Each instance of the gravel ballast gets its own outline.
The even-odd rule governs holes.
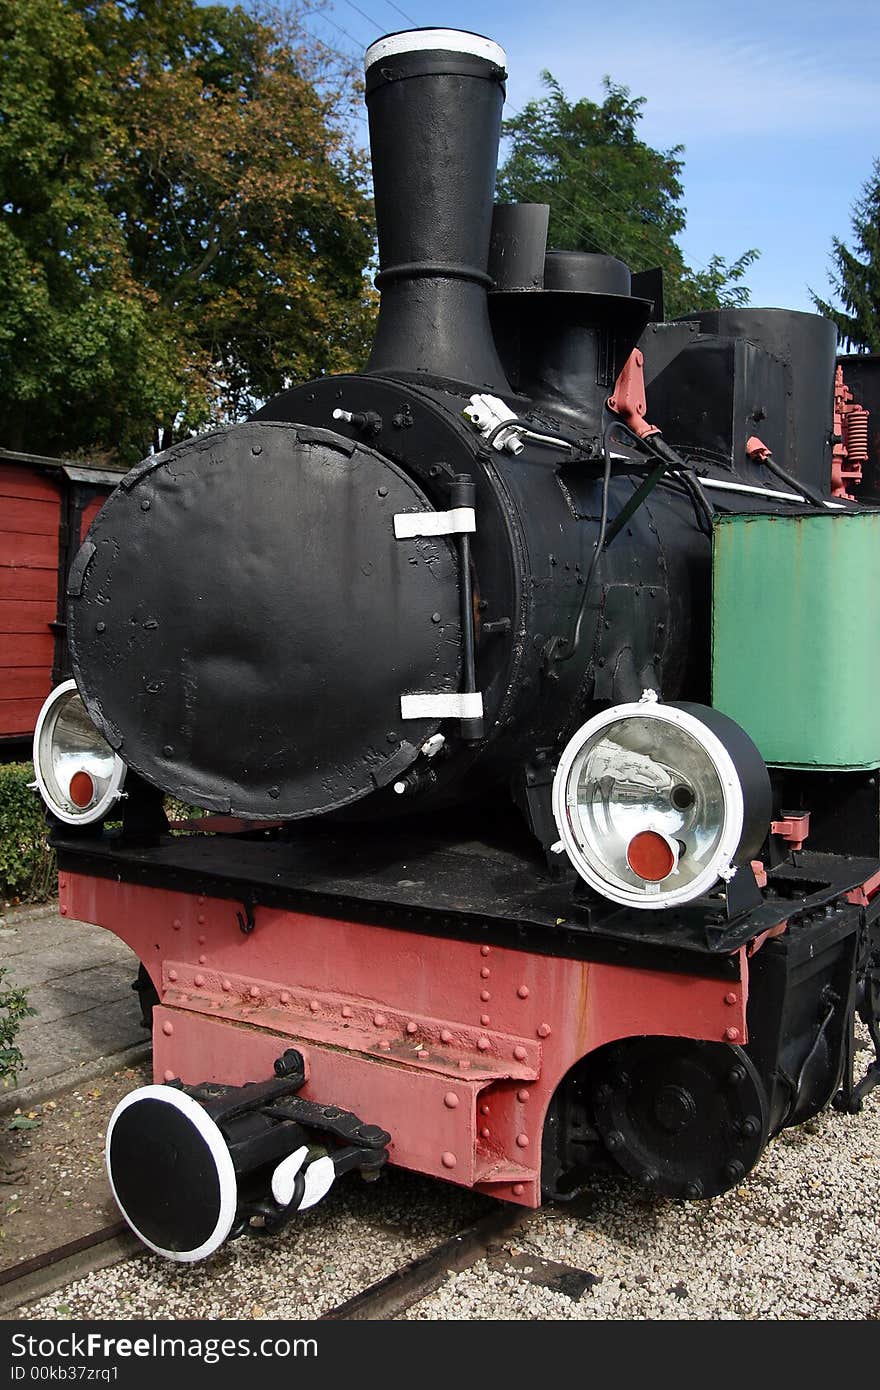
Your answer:
[[[575,1298],[529,1281],[525,1273],[484,1261],[446,1280],[444,1286],[406,1314],[409,1319],[725,1319],[880,1319],[880,1092],[873,1092],[860,1116],[845,1116],[832,1110],[775,1138],[743,1185],[710,1202],[677,1202],[640,1195],[630,1184],[607,1179],[596,1182],[590,1217],[569,1216],[562,1207],[539,1212],[505,1253],[529,1270],[528,1258],[550,1260],[592,1273],[598,1280]]]

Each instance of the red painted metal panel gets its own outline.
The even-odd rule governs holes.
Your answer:
[[[38,500],[58,502],[61,492],[61,482],[52,479],[27,466],[1,464],[0,469],[0,498],[26,498]]]
[[[5,527],[0,526],[0,565],[7,567],[35,568],[48,570],[57,575],[58,557],[59,551],[58,536],[6,531]]]
[[[4,532],[14,532],[57,536],[59,525],[59,500],[57,496],[51,500],[22,498],[5,496],[0,489],[0,535]]]
[[[451,1078],[397,1065],[361,1054],[337,1051],[311,1042],[296,1042],[306,1061],[307,1081],[300,1094],[325,1104],[331,1095],[333,1102],[388,1130],[392,1137],[389,1152],[392,1163],[471,1187],[474,1180],[477,1100],[482,1083],[466,1076]],[[217,1020],[158,1007],[154,1016],[154,1069],[157,1079],[215,1079],[219,1060],[226,1080],[238,1084],[272,1075],[273,1062],[291,1043],[291,1037],[260,1029],[243,1029]],[[454,1107],[446,1102],[454,1096]]]
[[[450,1028],[448,1019],[399,1009],[385,1002],[386,995],[366,997],[277,982],[225,970],[211,970],[208,964],[193,966],[177,958],[163,961],[161,994],[166,1005],[249,1025],[254,1020],[276,1032],[354,1050],[403,1065],[415,1064],[427,1072],[456,1075],[463,1070],[488,1082],[502,1076],[532,1082],[539,1071],[541,1044],[534,1039],[503,1033],[483,1025],[457,1022]]]
[[[662,1034],[746,1042],[747,962],[740,958],[741,980],[724,981],[568,960],[261,907],[255,909],[256,928],[246,937],[239,930],[240,903],[62,873],[59,884],[61,914],[107,926],[129,944],[150,970],[164,1005],[156,1016],[154,1065],[159,1079],[242,1081],[269,1075],[273,1058],[291,1043],[304,1052],[310,1067],[307,1095],[344,1105],[393,1132],[393,1162],[528,1205],[540,1201],[539,1166],[544,1117],[555,1090],[570,1068],[589,1052],[623,1036]]]
[[[57,568],[51,569],[33,569],[25,567],[6,566],[0,563],[0,600],[16,600],[27,601],[56,599],[58,586]]]
[[[54,593],[51,600],[18,600],[15,593],[0,601],[0,634],[43,634],[56,616],[56,597]]]

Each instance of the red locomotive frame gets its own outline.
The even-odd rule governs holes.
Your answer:
[[[149,965],[161,1000],[154,1010],[154,1073],[157,1080],[241,1085],[271,1073],[273,1060],[293,1044],[306,1060],[305,1098],[333,1102],[363,1114],[392,1133],[389,1156],[392,1163],[532,1207],[540,1204],[540,1156],[546,1111],[562,1079],[584,1056],[615,1040],[639,1034],[747,1043],[748,960],[745,946],[736,953],[736,978],[710,978],[529,953],[495,945],[402,934],[384,927],[262,907],[253,908],[254,929],[242,936],[239,902],[62,873],[59,880],[61,913],[109,927]]]

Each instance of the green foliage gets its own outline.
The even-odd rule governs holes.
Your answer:
[[[47,842],[47,828],[42,800],[27,784],[34,781],[33,765],[29,763],[0,764],[0,894],[7,898],[26,901],[44,901],[55,893],[56,870],[55,857]]]
[[[23,1065],[22,1053],[15,1042],[22,1019],[29,1015],[33,1015],[35,1011],[28,1003],[26,991],[5,983],[7,971],[0,966],[0,1085],[7,1087],[16,1083],[18,1073]]]
[[[107,185],[118,176],[123,132],[108,83],[101,77],[101,57],[80,15],[59,0],[0,0],[0,46],[4,59],[0,75],[0,284],[0,438],[14,447],[49,449],[91,442],[82,436],[82,422],[100,437],[109,432],[108,408],[95,405],[126,383],[124,406],[132,406],[141,393],[152,404],[162,392],[154,374],[154,356],[141,351],[149,326],[148,306],[136,293],[128,271],[124,233],[106,202]]]
[[[674,238],[686,227],[681,180],[683,146],[657,151],[636,137],[645,98],[631,98],[628,89],[604,78],[605,100],[599,105],[585,98],[570,103],[556,79],[546,70],[542,76],[549,95],[529,102],[519,114],[504,124],[504,133],[511,139],[512,151],[498,173],[498,197],[501,202],[549,202],[551,209],[549,243],[553,248],[598,252],[618,256],[634,270],[662,266],[668,317],[696,309],[748,303],[748,290],[741,282],[759,252],[750,249],[731,263],[716,254],[702,272],[689,268]]]
[[[872,174],[863,187],[861,196],[854,207],[852,221],[856,250],[851,250],[838,238],[833,239],[833,258],[835,265],[829,276],[833,288],[843,305],[843,310],[838,309],[811,292],[816,307],[836,324],[841,345],[851,351],[880,353],[880,159],[875,159]]]
[[[172,836],[177,837],[183,836],[195,832],[181,828],[183,823],[200,820],[209,814],[205,809],[180,800],[168,793],[164,798],[164,810],[170,826]]]
[[[0,284],[0,439],[6,445],[41,452],[105,451],[127,462],[204,426],[240,416],[261,399],[299,379],[355,366],[365,353],[375,306],[364,272],[373,251],[372,220],[364,160],[348,136],[354,76],[306,32],[296,10],[264,14],[189,0],[0,0]]]

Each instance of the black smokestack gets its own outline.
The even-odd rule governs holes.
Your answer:
[[[510,388],[493,342],[485,296],[490,283],[487,270],[506,60],[501,47],[481,36],[448,29],[421,29],[389,35],[370,46],[365,55],[366,79],[380,263],[381,308],[368,371],[398,374],[418,372],[509,392]]]

